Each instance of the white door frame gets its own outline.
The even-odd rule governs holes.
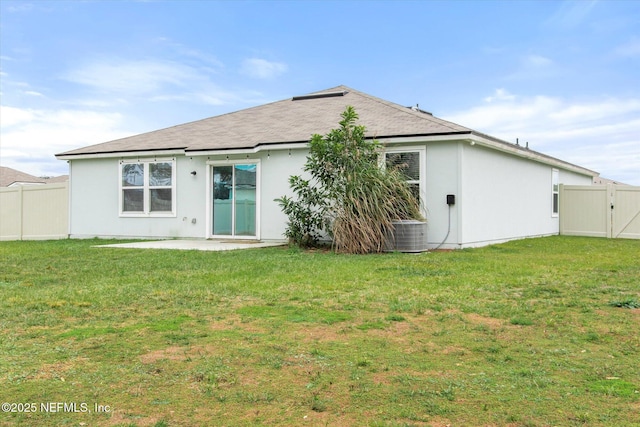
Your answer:
[[[232,239],[245,240],[252,239],[260,240],[260,222],[261,170],[260,159],[256,159],[246,158],[248,159],[224,160],[211,160],[206,162],[206,178],[207,182],[206,189],[206,234],[207,238],[220,239]],[[237,236],[233,234],[229,235],[213,235],[213,175],[212,171],[214,166],[234,166],[240,164],[256,164],[256,208],[255,216],[256,220],[255,229],[255,236]],[[233,224],[235,224],[235,218],[232,218]],[[232,233],[234,232],[232,226]]]

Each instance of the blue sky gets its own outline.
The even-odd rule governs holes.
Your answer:
[[[67,163],[54,159],[54,153],[204,118],[343,84],[401,105],[417,105],[440,117],[509,141],[529,142],[531,148],[600,172],[602,176],[640,186],[640,1],[254,1],[0,1],[0,57],[1,61],[0,164],[36,175],[67,174]]]

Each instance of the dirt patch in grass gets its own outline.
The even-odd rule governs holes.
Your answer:
[[[441,353],[445,355],[462,356],[468,353],[468,351],[466,348],[459,346],[455,346],[451,345],[453,346],[447,346],[441,349]]]
[[[121,411],[115,410],[117,411],[112,412],[111,416],[107,425],[112,426],[116,426],[131,425],[131,417]],[[136,427],[141,427],[154,426],[159,422],[160,418],[156,416],[149,417],[136,417],[135,422]]]
[[[374,384],[379,385],[383,385],[388,386],[392,384],[392,378],[390,378],[390,376],[388,372],[376,372],[372,374],[372,380]]]
[[[391,323],[383,329],[371,329],[369,332],[373,335],[397,339],[401,339],[411,332],[414,327],[409,321],[397,321]],[[420,323],[420,320],[416,320],[416,323]]]
[[[140,357],[141,362],[145,364],[155,363],[160,360],[185,361],[190,356],[188,355],[195,353],[196,348],[188,348],[175,346],[171,346],[163,349],[152,351],[141,356]]]
[[[468,320],[468,321],[475,325],[481,325],[486,326],[492,330],[501,329],[504,325],[503,320],[484,316],[474,313],[468,313],[463,316]]]
[[[306,325],[302,326],[295,331],[296,337],[300,337],[305,343],[322,342],[344,342],[348,341],[348,335],[341,333],[342,325]]]
[[[63,381],[66,374],[69,370],[77,369],[84,364],[88,360],[85,358],[79,358],[74,360],[67,360],[62,362],[58,362],[50,364],[43,364],[35,375],[33,375],[32,379],[39,380],[46,380],[59,379]]]
[[[253,321],[244,320],[238,315],[229,315],[223,319],[210,322],[209,328],[214,331],[225,331],[238,329],[246,332],[260,334],[268,333],[269,332],[268,328],[259,325]]]

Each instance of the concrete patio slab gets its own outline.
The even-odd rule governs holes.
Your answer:
[[[158,240],[156,241],[145,241],[116,244],[97,245],[94,247],[124,248],[147,249],[163,249],[186,250],[215,251],[220,251],[282,246],[287,244],[284,242],[270,241],[270,242],[250,240]]]

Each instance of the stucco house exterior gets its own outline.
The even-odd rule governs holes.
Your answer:
[[[288,179],[290,175],[301,174],[312,134],[324,134],[336,127],[346,106],[353,105],[360,118],[358,123],[366,126],[368,136],[382,142],[387,161],[399,159],[408,166],[409,183],[420,196],[428,226],[428,246],[453,249],[480,246],[520,238],[558,234],[558,184],[590,185],[598,173],[441,119],[421,110],[392,103],[344,86],[329,89],[172,127],[61,153],[55,157],[70,162],[70,238],[107,237],[283,240],[287,219],[274,199],[290,193]]]

